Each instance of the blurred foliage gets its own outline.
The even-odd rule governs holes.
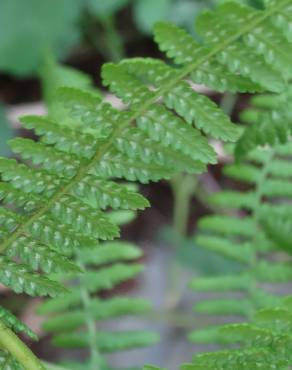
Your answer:
[[[179,264],[203,276],[207,275],[210,276],[226,273],[232,273],[241,271],[243,267],[241,264],[234,261],[230,261],[219,254],[207,250],[202,248],[194,242],[194,237],[182,237],[177,234],[172,227],[164,227],[159,234],[159,239],[164,242],[173,247],[175,251],[175,258]]]
[[[155,22],[159,20],[167,20],[187,28],[189,32],[194,32],[194,19],[202,9],[211,7],[227,0],[109,0],[105,1],[99,0],[49,0],[0,0],[0,22],[2,29],[0,37],[0,70],[20,77],[37,74],[46,50],[52,50],[55,56],[59,59],[65,58],[74,46],[80,45],[82,39],[87,38],[94,48],[100,52],[105,59],[118,60],[124,57],[124,39],[122,33],[116,28],[115,21],[119,12],[126,7],[130,7],[134,23],[142,34],[151,34]],[[261,8],[262,0],[232,0],[250,4]]]
[[[87,3],[87,7],[90,12],[98,18],[112,16],[117,12],[127,5],[128,5],[129,1],[130,0],[108,0],[104,1],[98,0],[88,0]]]
[[[9,124],[9,123],[7,119],[5,110],[4,106],[0,104],[0,155],[8,155],[10,152],[9,148],[7,144],[7,141],[13,137],[13,131]]]
[[[58,57],[62,57],[66,55],[70,48],[78,42],[80,38],[80,31],[77,24],[81,9],[82,3],[80,0],[16,0],[0,0],[0,22],[2,31],[0,35],[0,70],[19,76],[27,75],[35,73],[40,64],[43,53],[46,48],[51,48]]]
[[[133,9],[134,19],[137,26],[140,31],[147,33],[151,33],[153,25],[156,21],[160,20],[164,20],[168,18],[170,4],[170,0],[136,0],[133,4]]]
[[[72,48],[80,43],[89,30],[89,39],[93,46],[107,59],[120,59],[124,51],[123,38],[116,28],[115,21],[118,12],[128,6],[131,7],[133,20],[140,32],[146,34],[151,34],[155,22],[159,20],[167,20],[184,27],[190,32],[194,32],[194,20],[202,9],[211,7],[227,0],[89,0],[85,1],[81,0],[0,0],[0,23],[2,27],[2,32],[0,36],[0,70],[21,77],[37,73],[46,50],[51,49],[58,59],[66,57]],[[256,7],[262,7],[262,0],[232,0],[234,1],[245,2]],[[92,27],[92,21],[94,22],[96,27]],[[106,53],[104,49],[110,49]]]
[[[261,0],[216,0],[214,1],[218,4],[229,1],[229,2],[232,1],[240,3],[245,3],[250,6],[252,6],[256,8],[262,9],[263,7],[263,1]]]
[[[188,31],[193,32],[194,30],[194,20],[202,9],[211,7],[215,1],[209,0],[199,0],[195,1],[191,0],[135,0],[133,3],[133,12],[134,20],[138,28],[142,32],[151,34],[154,23],[160,20],[167,20],[184,27],[188,29]]]
[[[111,48],[120,49],[118,55],[123,53],[123,38],[121,34],[116,28],[115,21],[118,12],[129,5],[134,22],[140,32],[148,34],[152,33],[153,24],[159,20],[168,20],[180,25],[192,32],[195,17],[202,9],[213,5],[215,0],[109,0],[105,1],[97,0],[49,0],[0,0],[0,21],[2,28],[2,32],[0,36],[0,71],[12,74],[19,77],[37,74],[46,50],[51,50],[58,59],[66,57],[72,48],[80,43],[85,36],[90,40],[92,46],[108,59],[115,59],[115,52],[105,53],[103,49]],[[92,21],[96,24],[93,28]],[[88,28],[90,33],[88,38]]]

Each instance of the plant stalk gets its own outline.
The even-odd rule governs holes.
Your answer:
[[[80,291],[82,303],[85,310],[86,320],[86,324],[88,332],[89,338],[90,355],[90,359],[89,364],[90,366],[88,370],[98,370],[102,368],[103,360],[98,350],[97,346],[96,325],[95,320],[90,311],[90,296],[88,291],[82,280],[82,276],[80,279]],[[85,267],[80,263],[81,267],[85,269]]]
[[[259,216],[258,211],[260,207],[262,199],[263,193],[263,186],[268,174],[269,168],[274,156],[274,151],[272,150],[267,156],[263,165],[260,177],[256,183],[256,187],[255,196],[253,218],[254,222],[258,227],[259,223]],[[248,291],[249,296],[252,302],[258,290],[257,283],[257,278],[252,273],[252,280],[250,285]],[[250,265],[250,269],[253,271],[256,266],[258,261],[258,257],[257,250],[253,247],[253,252],[252,259]],[[251,311],[249,315],[249,319],[252,320],[256,311],[258,307],[254,304]],[[257,229],[253,237],[254,245],[258,245],[257,240],[258,234]]]
[[[168,307],[172,308],[176,306],[180,300],[182,291],[181,286],[181,278],[183,271],[177,260],[177,251],[179,247],[179,241],[185,237],[187,233],[187,227],[189,216],[191,199],[195,192],[198,180],[197,176],[186,174],[179,174],[172,178],[171,183],[174,201],[173,220],[173,228],[177,237],[173,246],[173,254],[171,257],[169,272],[169,284],[166,298]]]
[[[231,116],[233,112],[237,99],[237,94],[229,93],[231,92],[226,92],[222,97],[220,104],[221,109],[227,114],[225,115]]]
[[[106,56],[108,61],[118,62],[125,57],[125,53],[123,41],[120,34],[117,30],[115,24],[115,20],[113,16],[109,16],[101,19],[99,20],[102,24],[104,29],[105,49],[103,52]]]
[[[46,370],[41,362],[31,351],[18,337],[14,332],[7,327],[0,320],[0,346],[8,351],[22,366],[26,370]]]
[[[175,232],[181,237],[185,237],[187,233],[187,225],[189,217],[190,209],[190,205],[191,199],[195,192],[198,179],[195,175],[184,175],[180,174],[172,178],[171,183],[174,199],[173,225]]]

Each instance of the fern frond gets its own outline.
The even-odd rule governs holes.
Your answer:
[[[67,260],[68,255],[81,256],[86,248],[102,249],[101,240],[111,240],[119,235],[119,227],[106,215],[107,207],[123,210],[144,208],[149,204],[133,191],[122,189],[113,179],[123,179],[145,183],[168,178],[181,171],[196,173],[204,171],[207,164],[216,162],[216,154],[206,135],[226,141],[236,141],[242,130],[233,124],[215,104],[193,91],[189,81],[202,82],[221,91],[267,91],[278,92],[284,90],[290,77],[288,52],[291,47],[286,27],[280,28],[281,17],[291,11],[290,0],[277,0],[270,3],[264,11],[257,11],[237,5],[224,5],[213,12],[202,16],[197,27],[203,41],[198,45],[184,31],[167,24],[158,24],[155,33],[159,46],[180,66],[172,67],[147,60],[105,65],[102,73],[104,82],[125,104],[124,109],[115,109],[91,91],[81,92],[75,89],[66,89],[61,92],[60,100],[64,102],[78,122],[70,127],[64,125],[50,113],[50,118],[29,116],[22,119],[24,127],[35,132],[39,137],[39,142],[22,139],[13,140],[11,145],[19,160],[0,158],[1,190],[1,231],[0,238],[1,266],[0,281],[16,291],[36,295],[54,295],[64,292],[64,288],[47,272],[68,269],[68,278],[79,275],[72,263]],[[109,288],[136,275],[141,269],[140,265],[114,262],[112,266],[100,266],[97,272],[87,271],[80,278],[80,285],[89,287],[82,290],[83,304],[87,308],[91,292]],[[80,304],[80,290],[74,287],[62,303],[65,308]],[[127,343],[142,342],[141,336],[130,334]],[[249,237],[245,228],[238,225],[237,237]],[[261,31],[269,26],[269,38],[263,35]],[[276,51],[269,43],[270,36],[276,43]],[[269,196],[275,196],[274,187],[270,185]],[[93,333],[90,341],[93,349],[95,341]],[[29,245],[29,257],[23,250]],[[87,326],[93,328],[91,317]],[[234,16],[242,26],[234,23]],[[104,348],[112,348],[107,341]],[[114,346],[122,346],[118,340]],[[217,220],[212,227],[218,228]]]
[[[174,172],[188,167],[192,159],[198,162],[192,166],[192,172],[201,172],[204,168],[204,163],[215,163],[215,153],[199,130],[225,140],[236,140],[239,132],[216,106],[205,97],[201,97],[191,89],[186,79],[206,62],[220,63],[218,57],[228,48],[236,48],[246,44],[240,40],[264,25],[275,15],[285,11],[288,2],[281,0],[262,13],[249,9],[223,7],[203,18],[214,18],[216,23],[223,13],[230,18],[230,13],[239,11],[250,14],[243,31],[228,36],[228,40],[215,42],[209,33],[202,31],[209,46],[203,45],[195,48],[189,39],[188,49],[191,54],[183,60],[186,65],[181,70],[159,65],[164,71],[164,77],[158,81],[157,77],[145,83],[141,81],[141,74],[136,72],[142,69],[145,76],[155,75],[154,63],[145,61],[136,68],[131,68],[135,63],[124,62],[118,65],[107,64],[103,69],[104,82],[128,104],[127,111],[118,111],[92,93],[66,89],[61,95],[75,115],[83,117],[83,125],[69,128],[47,119],[39,117],[26,117],[23,121],[25,128],[34,129],[41,138],[41,143],[35,143],[25,139],[12,141],[12,148],[25,160],[30,159],[34,165],[19,164],[13,160],[1,159],[0,166],[2,179],[18,191],[13,197],[17,197],[21,192],[32,194],[36,199],[36,208],[29,216],[24,216],[10,236],[1,245],[2,252],[7,249],[24,234],[34,238],[39,231],[38,239],[55,247],[54,237],[44,241],[38,220],[48,223],[51,230],[48,236],[69,224],[77,240],[80,233],[89,238],[112,238],[118,235],[116,228],[100,213],[94,222],[93,215],[100,206],[98,202],[89,206],[83,203],[90,201],[81,190],[91,186],[95,188],[94,177],[102,178],[106,180],[110,177],[122,178],[144,182],[170,177]],[[156,38],[165,50],[176,44],[176,33],[184,32],[165,24],[157,26]],[[149,147],[137,157],[137,147],[141,147],[141,143],[146,137]],[[172,50],[172,55],[182,55],[189,52],[179,50],[181,43]],[[273,73],[269,70],[269,78],[263,86],[278,90],[269,80]],[[217,25],[225,35],[228,31],[224,25]],[[91,133],[86,126],[89,121],[93,123]],[[155,90],[150,89],[151,82],[157,85]],[[136,123],[136,130],[130,130],[132,123]],[[176,110],[179,116],[173,114],[169,108]],[[197,128],[192,127],[184,121],[195,124]],[[277,76],[281,82],[285,76]],[[270,68],[264,59],[265,68]],[[275,37],[281,37],[280,30]],[[48,214],[50,219],[43,220]],[[147,156],[142,153],[153,153]],[[157,158],[156,164],[152,157]],[[174,153],[171,159],[170,153]]]
[[[196,370],[207,369],[213,370],[226,369],[238,369],[242,370],[258,368],[269,369],[288,369],[292,362],[291,355],[291,314],[289,304],[289,297],[286,301],[282,302],[278,307],[262,309],[256,313],[253,322],[249,323],[231,324],[217,328],[217,336],[220,337],[222,342],[226,341],[230,343],[239,343],[241,348],[203,354],[195,356],[192,364],[183,365],[181,369],[192,369]]]
[[[198,18],[197,25],[197,31],[205,41],[203,46],[193,41],[189,35],[175,26],[169,26],[163,23],[158,25],[156,29],[156,38],[162,50],[167,52],[169,57],[174,58],[177,64],[197,63],[197,70],[191,76],[195,82],[200,82],[206,85],[216,89],[237,89],[237,84],[244,89],[256,90],[258,86],[278,92],[282,90],[285,85],[285,81],[291,72],[289,66],[291,59],[291,46],[280,28],[273,26],[273,17],[281,16],[292,10],[288,1],[277,1],[271,3],[265,12],[258,11],[238,3],[224,4],[214,11],[207,11]],[[231,75],[236,75],[235,79],[230,80],[230,76],[220,71],[220,77],[224,76],[222,80],[216,78],[216,71],[222,66],[226,66]],[[270,42],[271,37],[278,41],[274,44]],[[255,84],[247,83],[245,79],[250,80]],[[263,32],[266,28],[270,29],[268,33]],[[215,73],[212,77],[213,65]],[[196,81],[197,76],[202,80]],[[177,40],[175,46],[173,40]],[[241,75],[244,79],[240,79]]]
[[[291,297],[287,297],[280,301],[278,306],[274,307],[268,307],[260,310],[255,313],[253,320],[247,323],[229,324],[212,328],[199,332],[193,333],[194,340],[202,343],[206,343],[210,342],[210,338],[216,337],[218,342],[226,344],[236,344],[236,348],[204,353],[195,355],[191,363],[184,364],[180,366],[181,370],[249,370],[253,369],[288,370],[292,364],[291,351],[291,345],[292,341],[291,332],[292,323],[291,306]],[[153,365],[145,365],[143,370],[163,370]]]
[[[112,289],[121,283],[135,277],[142,270],[143,266],[136,263],[127,263],[135,260],[141,256],[141,251],[131,244],[119,242],[107,242],[101,244],[98,249],[84,249],[77,254],[77,260],[81,266],[87,266],[83,274],[69,274],[69,280],[78,281],[78,286],[72,287],[67,295],[49,300],[39,307],[39,312],[53,315],[44,324],[44,329],[53,335],[52,343],[58,347],[69,348],[93,348],[100,353],[105,353],[151,345],[158,340],[157,334],[147,331],[114,331],[96,330],[93,338],[87,328],[88,322],[95,326],[101,321],[105,322],[110,319],[131,315],[141,315],[148,311],[151,307],[148,301],[141,299],[118,296],[105,299],[95,297],[91,295],[103,291]],[[104,357],[96,363],[92,357],[92,363],[103,367]],[[66,274],[62,274],[62,279],[67,279]]]
[[[211,132],[208,121],[216,122],[213,116],[219,117],[222,127],[227,126],[226,130],[231,134],[218,135],[218,129],[214,129],[215,136],[229,140],[237,138],[237,131],[235,127],[214,104],[192,91],[187,82],[181,80],[186,76],[174,75],[171,86],[162,84],[157,91],[153,91],[127,70],[127,63],[117,65],[106,65],[103,70],[104,83],[110,85],[112,90],[122,97],[129,106],[126,111],[116,110],[95,94],[64,88],[60,95],[75,117],[82,117],[79,124],[70,128],[44,117],[27,117],[22,120],[25,127],[34,130],[41,139],[40,143],[25,139],[14,139],[11,143],[12,150],[25,161],[30,160],[28,164],[6,159],[0,159],[0,169],[2,181],[2,197],[7,205],[13,205],[18,207],[11,216],[12,223],[7,231],[11,235],[4,233],[5,238],[0,247],[1,252],[6,251],[10,257],[14,254],[9,250],[14,242],[14,250],[20,250],[24,236],[41,246],[38,251],[43,261],[49,257],[56,261],[62,243],[62,253],[70,253],[69,241],[74,240],[71,246],[84,245],[83,240],[93,246],[95,239],[111,239],[118,236],[118,228],[98,210],[108,207],[140,209],[148,205],[139,195],[130,193],[108,179],[111,178],[122,178],[133,181],[146,182],[170,177],[173,173],[183,170],[198,173],[205,169],[205,164],[215,162],[215,152],[200,131],[184,122],[185,115],[180,102],[178,107],[183,118],[176,116],[167,107],[171,108],[175,101],[190,95],[189,105],[195,101],[198,113],[191,120],[198,120],[198,127],[206,127],[205,132]],[[156,103],[158,98],[164,97],[164,93],[171,94],[175,85],[180,87],[175,96],[168,96],[166,105]],[[48,272],[49,268],[45,263],[36,264],[36,254],[31,264],[43,268]],[[206,103],[206,110],[201,112],[202,98]],[[131,127],[134,121],[137,128]],[[29,256],[24,262],[29,262]],[[21,210],[26,211],[23,216]]]
[[[292,158],[286,154],[290,152],[291,143],[279,145],[274,148],[257,149],[250,153],[246,161],[226,165],[223,172],[233,179],[242,181],[250,185],[247,191],[224,190],[215,194],[210,197],[210,203],[220,209],[217,215],[205,216],[198,222],[199,233],[194,242],[200,247],[240,263],[239,271],[231,275],[228,271],[224,274],[213,277],[204,277],[194,278],[191,284],[192,289],[206,292],[220,292],[220,297],[210,298],[197,303],[194,307],[196,311],[215,316],[222,315],[226,317],[234,315],[252,318],[256,310],[266,305],[276,305],[280,301],[278,296],[270,293],[264,285],[268,283],[276,286],[291,281],[291,260],[287,255],[284,262],[276,253],[282,250],[291,251],[289,229],[291,233],[291,178],[286,170]],[[212,326],[190,334],[190,339],[195,342],[219,342],[233,344],[232,336],[228,339],[218,334],[218,328]],[[235,355],[236,359],[232,366],[237,365],[238,360]],[[252,362],[254,355],[252,351],[250,354]]]
[[[213,137],[227,141],[229,140],[233,141],[238,134],[238,128],[233,125],[228,118],[216,105],[216,104],[207,97],[199,94],[191,88],[187,82],[183,81],[165,95],[164,100],[167,107],[176,111],[190,125],[194,124],[199,129]],[[149,58],[145,59],[139,58],[133,58],[122,62],[129,72],[138,78],[144,80],[157,88],[160,86],[161,82],[168,79],[174,75],[178,76],[178,72],[161,61]]]

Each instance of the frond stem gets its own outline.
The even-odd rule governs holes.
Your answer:
[[[99,352],[97,347],[96,324],[95,320],[90,311],[90,295],[83,282],[81,276],[80,281],[80,291],[81,299],[84,309],[84,313],[86,317],[86,325],[88,333],[89,339],[90,357],[89,366],[90,366],[88,370],[100,370],[104,361]],[[85,268],[79,261],[80,267]]]
[[[256,183],[254,210],[252,217],[255,225],[256,225],[256,229],[253,238],[254,245],[257,245],[257,238],[258,234],[257,229],[259,222],[259,215],[258,211],[261,205],[262,198],[263,194],[263,185],[267,177],[269,169],[270,164],[272,161],[274,154],[274,150],[271,149],[268,153],[262,168],[260,176]],[[257,280],[254,275],[252,271],[252,280],[248,290],[249,295],[252,302],[257,291]],[[252,258],[250,265],[251,272],[256,266],[258,257],[257,252],[254,248]],[[250,319],[252,319],[255,311],[256,311],[257,307],[253,307],[253,309],[250,315]]]
[[[22,342],[14,332],[7,327],[0,320],[0,343],[1,347],[5,348],[22,366],[26,370],[46,370],[42,364],[26,345]]]

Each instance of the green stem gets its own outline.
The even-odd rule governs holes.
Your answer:
[[[8,328],[0,321],[0,346],[5,349],[20,363],[25,370],[46,370],[40,361],[30,350],[18,337],[15,333]]]
[[[176,233],[181,237],[185,237],[187,232],[187,224],[189,217],[190,209],[190,205],[191,199],[195,192],[198,179],[195,175],[185,175],[179,174],[174,177],[171,181],[172,190],[174,199],[173,224],[173,227]]]
[[[114,62],[118,62],[125,57],[125,52],[123,42],[119,32],[117,30],[115,24],[115,20],[113,16],[109,16],[101,19],[100,20],[103,26],[105,34],[104,33],[105,43],[105,47],[104,54],[106,54],[107,60],[113,61]]]
[[[185,175],[179,174],[172,178],[171,183],[174,201],[173,220],[173,228],[176,235],[176,239],[173,245],[174,251],[170,264],[169,271],[167,295],[166,298],[168,308],[174,308],[180,300],[181,294],[182,293],[181,284],[182,279],[178,278],[182,276],[183,272],[179,264],[176,259],[177,251],[179,247],[179,240],[185,237],[187,233],[187,225],[189,217],[191,198],[195,192],[198,179],[195,175]]]
[[[220,104],[221,109],[229,116],[231,116],[233,112],[237,99],[237,94],[229,93],[231,92],[226,92],[222,97]]]
[[[253,272],[258,262],[258,258],[257,251],[255,247],[259,243],[257,242],[258,232],[257,227],[259,223],[259,214],[258,212],[261,205],[262,198],[263,194],[263,185],[267,177],[269,169],[270,164],[272,161],[274,155],[274,151],[272,149],[267,155],[264,163],[262,167],[261,174],[259,178],[256,183],[255,199],[254,204],[254,210],[252,218],[256,227],[255,233],[253,237],[253,243],[254,245],[252,258],[249,267],[251,271],[252,280],[249,286],[248,292],[251,302],[257,293],[258,289],[257,284],[257,280]],[[251,311],[249,315],[249,319],[253,319],[255,311],[258,309],[257,305],[255,304]]]
[[[45,365],[46,370],[69,370],[68,367],[65,368],[59,365],[52,364],[48,362],[44,361],[41,362]]]
[[[97,370],[101,369],[104,361],[98,350],[97,345],[96,322],[90,310],[90,295],[84,283],[83,284],[82,277],[80,279],[80,288],[81,298],[85,312],[86,320],[86,324],[88,332],[89,339],[90,355],[90,368],[87,370]],[[80,262],[81,267],[86,268],[81,264]]]

